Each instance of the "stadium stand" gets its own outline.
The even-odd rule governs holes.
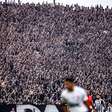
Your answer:
[[[59,4],[55,6],[48,4],[12,4],[0,3],[0,86],[0,92],[1,90],[0,99],[0,103],[22,104],[26,102],[37,104],[45,104],[43,103],[52,104],[56,104],[60,103],[60,94],[63,88],[63,79],[67,76],[73,76],[78,84],[88,90],[90,89],[95,101],[97,95],[100,95],[105,102],[112,102],[112,9],[106,8],[105,9],[101,6],[91,7],[92,8],[85,7],[81,7],[77,5],[71,6],[63,6]]]

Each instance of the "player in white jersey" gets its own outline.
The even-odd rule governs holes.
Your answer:
[[[91,112],[91,108],[89,106],[87,101],[88,99],[86,92],[83,88],[77,86],[72,82],[74,82],[73,79],[69,78],[67,78],[66,80],[65,78],[64,84],[66,89],[62,91],[61,98],[62,103],[64,111],[65,112]]]

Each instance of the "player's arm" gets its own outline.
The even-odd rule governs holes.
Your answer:
[[[61,103],[63,111],[64,112],[69,112],[68,109],[66,102],[64,98],[61,98]]]
[[[68,105],[62,104],[63,112],[69,112],[67,106]]]
[[[85,102],[84,100],[84,103],[88,109],[90,111],[88,112],[92,112],[92,106],[89,106],[88,101],[87,99]]]
[[[63,95],[61,95],[61,104],[63,111],[64,112],[69,112],[67,107],[65,97],[64,99]]]

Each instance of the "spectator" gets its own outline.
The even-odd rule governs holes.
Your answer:
[[[108,107],[106,112],[112,112],[112,104],[110,103],[108,103]]]
[[[104,112],[105,108],[105,104],[103,99],[100,99],[102,98],[98,95],[97,94],[97,99],[95,100],[95,104],[96,112]]]

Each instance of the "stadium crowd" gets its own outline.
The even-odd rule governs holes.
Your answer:
[[[76,84],[81,86],[88,90],[90,90],[95,102],[97,94],[107,103],[112,104],[112,9],[106,8],[105,9],[101,6],[92,7],[90,8],[76,5],[72,6],[64,6],[60,4],[54,6],[51,4],[25,4],[12,4],[0,3],[0,102],[9,104],[10,103],[16,104],[20,104],[28,102],[32,103],[37,104],[49,103],[56,104],[60,103],[60,94],[63,88],[63,81],[66,76],[72,76],[75,80]]]

